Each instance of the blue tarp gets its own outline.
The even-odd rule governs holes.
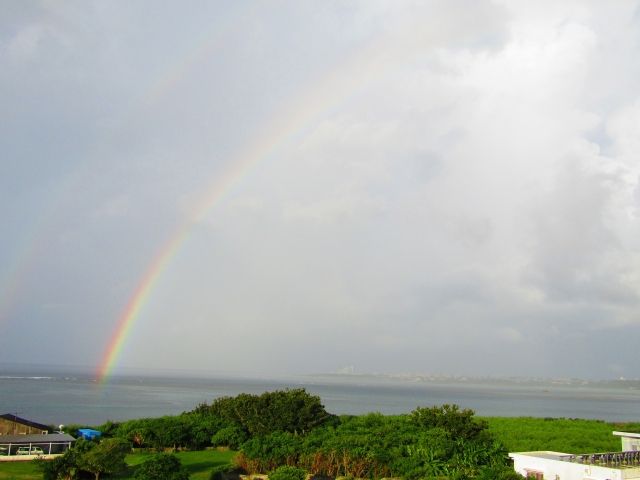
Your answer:
[[[96,430],[90,429],[79,429],[78,431],[78,435],[83,438],[87,440],[91,440],[99,438],[101,436],[101,432]]]

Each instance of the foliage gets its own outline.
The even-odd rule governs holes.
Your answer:
[[[95,443],[87,441],[83,439],[80,439],[75,442],[74,448],[66,450],[64,454],[51,460],[37,459],[34,461],[37,467],[42,472],[43,480],[56,480],[60,479],[67,480],[71,480],[76,478],[80,470],[79,465],[81,457],[95,447]]]
[[[232,449],[239,449],[240,447],[248,438],[247,434],[238,425],[231,425],[220,429],[211,437],[211,444],[214,446],[227,446]]]
[[[243,444],[241,454],[236,460],[239,466],[250,472],[265,472],[273,470],[279,466],[286,465],[292,466],[296,464],[303,444],[301,438],[288,432],[274,432],[270,434],[260,437],[254,437]]]
[[[52,460],[38,459],[34,460],[37,466],[37,469],[42,472],[42,476],[43,480],[71,480],[75,478],[78,470],[77,461],[77,453],[72,449],[68,449],[63,455]]]
[[[486,423],[475,419],[471,410],[460,410],[455,405],[416,410],[409,415],[388,416],[373,414],[351,417],[341,417],[337,425],[328,424],[314,429],[303,438],[290,433],[278,432],[253,438],[243,444],[241,451],[236,460],[239,465],[250,472],[266,472],[283,465],[300,467],[314,475],[333,477],[342,476],[358,478],[378,478],[391,476],[412,479],[441,477],[460,478],[473,478],[489,468],[498,470],[508,466],[507,450],[486,431]]]
[[[269,473],[269,480],[305,480],[306,476],[306,472],[302,469],[297,467],[289,466],[281,466]]]
[[[334,417],[325,410],[318,396],[311,395],[304,389],[289,389],[280,391],[266,392],[260,395],[242,394],[235,397],[224,397],[214,400],[211,405],[202,404],[193,412],[203,414],[208,413],[219,417],[228,423],[239,427],[251,436],[262,436],[280,431],[303,435],[315,428],[329,421]]]
[[[512,467],[506,466],[501,467],[488,467],[480,470],[480,471],[476,478],[478,480],[522,480],[525,478],[523,476],[514,471]]]
[[[94,474],[95,480],[99,480],[100,476],[104,474],[118,473],[126,470],[126,465],[124,460],[125,456],[130,450],[130,445],[126,441],[116,438],[105,439],[85,453],[81,454],[77,460],[77,465],[80,469]]]
[[[418,408],[409,414],[390,416],[375,414],[335,417],[330,415],[314,427],[310,421],[302,428],[309,415],[292,415],[282,420],[274,417],[285,404],[294,405],[299,392],[290,397],[241,395],[232,399],[222,399],[216,406],[202,405],[195,410],[178,416],[133,420],[103,430],[132,442],[138,437],[138,445],[155,448],[190,447],[206,444],[241,446],[234,464],[250,473],[274,472],[281,466],[295,467],[316,475],[364,478],[399,477],[409,480],[428,479],[443,479],[512,480],[521,479],[509,465],[507,451],[555,450],[571,453],[620,450],[620,439],[611,435],[611,430],[638,431],[640,424],[614,424],[590,420],[518,418],[477,418],[472,411],[452,405]],[[224,480],[232,469],[228,464],[234,452],[177,452],[193,478]],[[101,444],[78,441],[75,450],[81,457]],[[50,461],[52,471],[61,472],[46,478],[63,478],[68,465],[59,459],[59,464]],[[221,460],[214,464],[207,460],[183,460],[191,455],[220,455]],[[132,465],[149,458],[149,454],[128,455],[128,463]],[[266,412],[263,420],[259,419],[261,411]],[[250,407],[266,410],[251,411]]]
[[[223,465],[227,468],[236,452],[230,451],[202,450],[204,451],[195,451],[179,452],[175,454],[180,460],[184,468],[189,472],[191,480],[209,480],[211,470]],[[0,462],[0,480],[42,480],[43,477],[41,471],[38,471],[36,461],[29,462]],[[131,480],[136,466],[141,465],[146,459],[150,458],[153,454],[141,452],[129,454],[124,458],[129,467],[127,472],[117,476],[112,476],[109,478],[117,478],[123,480]]]
[[[205,416],[184,414],[176,416],[165,416],[157,418],[147,418],[122,422],[113,432],[116,437],[126,440],[137,447],[151,447],[159,450],[167,448],[201,448],[210,444],[211,437],[224,423],[210,416]]]
[[[127,421],[119,424],[112,424],[109,435],[127,440],[135,447],[152,448],[159,450],[170,448],[175,450],[187,448],[194,449],[201,449],[211,445],[212,437],[221,430],[229,428],[230,424],[219,417],[202,411],[194,411],[175,416],[165,416],[157,418],[145,418]],[[247,437],[241,436],[240,443]],[[238,448],[239,442],[232,447]],[[222,443],[213,445],[222,445]]]
[[[180,460],[173,454],[159,453],[144,461],[136,470],[134,476],[135,480],[188,480],[189,476],[187,472],[182,466]]]
[[[209,480],[224,480],[230,476],[239,478],[240,474],[246,473],[245,471],[235,466],[231,463],[227,464],[219,465],[213,468],[210,473]]]
[[[474,419],[474,411],[469,409],[460,410],[457,405],[445,404],[439,407],[435,406],[427,408],[419,407],[412,412],[410,416],[413,423],[423,428],[441,428],[445,430],[455,437],[465,439],[474,439],[484,430],[488,427],[487,423],[481,420]]]

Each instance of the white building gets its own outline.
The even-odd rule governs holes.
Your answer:
[[[620,432],[614,431],[612,435],[620,436],[622,443],[622,451],[640,451],[640,434],[636,433]]]
[[[523,476],[540,480],[640,480],[640,434],[620,432],[612,432],[616,435],[621,436],[623,451],[619,452],[575,455],[550,451],[522,452],[509,454],[514,463],[514,469]]]

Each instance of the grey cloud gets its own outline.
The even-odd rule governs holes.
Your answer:
[[[532,242],[534,246],[531,270],[535,283],[552,301],[583,302],[591,304],[606,303],[637,303],[638,295],[621,281],[628,267],[612,262],[616,255],[621,253],[621,246],[614,231],[608,226],[608,216],[612,186],[604,175],[585,172],[579,165],[572,164],[561,172],[550,196],[544,199],[536,216],[536,228],[533,233]]]
[[[625,4],[466,2],[285,2],[278,8],[255,2],[201,2],[159,5],[151,2],[7,2],[0,23],[0,100],[7,113],[0,125],[0,214],[4,225],[0,246],[0,302],[0,359],[26,359],[19,348],[28,334],[14,325],[29,324],[29,341],[43,352],[49,343],[83,345],[54,353],[59,363],[97,363],[102,346],[157,254],[180,233],[186,233],[143,306],[119,361],[122,366],[159,366],[158,350],[177,360],[174,367],[224,365],[232,358],[235,370],[265,373],[328,371],[351,364],[359,370],[529,374],[562,373],[607,376],[626,360],[612,351],[598,359],[589,358],[589,339],[597,334],[611,345],[636,333],[638,228],[631,211],[638,208],[637,125],[637,29]],[[215,199],[196,224],[189,221],[208,195]]]

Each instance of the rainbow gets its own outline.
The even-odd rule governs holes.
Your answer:
[[[162,247],[154,258],[128,302],[120,317],[97,370],[97,377],[100,384],[104,383],[112,373],[134,324],[152,295],[154,288],[170,263],[189,236],[193,226],[202,221],[230,190],[258,163],[284,147],[302,133],[308,130],[346,101],[372,76],[384,67],[388,68],[391,63],[390,56],[384,55],[384,39],[380,38],[375,42],[370,41],[365,48],[352,53],[320,80],[297,96],[285,107],[278,110],[267,123],[263,132],[255,137],[248,147],[241,151],[228,162],[230,166],[226,172],[212,182],[203,197],[188,217]]]

